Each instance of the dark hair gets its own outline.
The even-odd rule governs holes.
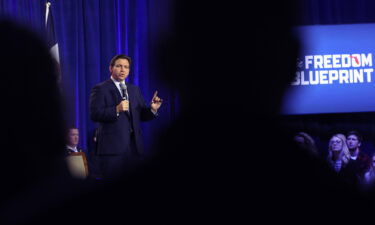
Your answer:
[[[120,55],[116,55],[111,59],[110,64],[111,68],[112,67],[114,66],[116,61],[119,59],[124,59],[128,60],[130,66],[131,62],[131,58],[130,57],[123,54],[118,54]]]
[[[79,129],[75,126],[68,126],[65,130],[65,138],[69,138],[69,134],[71,130],[76,129],[79,131]]]
[[[77,127],[72,125],[73,126],[68,126],[66,130],[66,134],[69,134],[70,130],[75,129],[79,130]]]
[[[76,126],[72,125],[73,126],[69,126],[68,125],[67,130],[75,129],[78,129]]]
[[[358,131],[354,130],[348,132],[346,137],[350,136],[351,135],[355,135],[360,143],[361,142],[363,141],[363,137],[362,136]]]

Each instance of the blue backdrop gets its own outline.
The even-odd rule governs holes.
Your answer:
[[[355,112],[368,112],[375,111],[375,80],[373,58],[375,54],[375,48],[373,43],[375,39],[375,24],[371,23],[367,24],[324,25],[304,26],[295,27],[295,29],[301,44],[300,56],[297,62],[296,82],[290,86],[285,99],[283,112],[289,114],[326,113]]]
[[[63,0],[51,0],[51,10],[53,14],[56,33],[59,45],[62,77],[62,89],[65,101],[67,125],[75,125],[80,129],[81,139],[80,143],[84,149],[89,148],[93,132],[96,126],[89,118],[88,106],[90,90],[96,84],[109,78],[109,60],[116,54],[123,53],[132,57],[133,63],[128,81],[139,86],[146,100],[150,100],[155,90],[159,90],[159,96],[165,100],[159,114],[158,120],[143,124],[146,150],[152,145],[161,127],[167,126],[176,114],[176,94],[164,86],[156,69],[157,63],[156,58],[159,40],[168,35],[172,12],[170,11],[171,5],[171,0]],[[9,18],[32,29],[43,39],[45,34],[45,0],[0,0],[0,14],[4,17]]]

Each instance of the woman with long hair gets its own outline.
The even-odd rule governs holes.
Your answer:
[[[331,138],[329,142],[328,151],[328,155],[327,160],[329,164],[336,172],[340,172],[340,171],[349,161],[348,153],[349,153],[348,147],[347,147],[345,135],[341,134],[336,134],[331,137]]]

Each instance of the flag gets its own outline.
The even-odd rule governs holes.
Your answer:
[[[52,13],[51,9],[50,11],[51,4],[50,2],[46,2],[46,14],[45,18],[46,36],[47,44],[51,54],[56,64],[58,75],[58,83],[60,83],[61,79],[60,65],[59,50],[58,44],[54,27],[54,23]]]

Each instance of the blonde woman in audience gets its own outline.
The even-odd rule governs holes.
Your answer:
[[[331,137],[331,138],[329,142],[328,155],[327,160],[329,164],[336,172],[340,172],[341,169],[346,166],[346,165],[349,161],[348,155],[346,153],[350,152],[349,151],[347,146],[346,141],[345,135],[341,134],[336,134]]]

